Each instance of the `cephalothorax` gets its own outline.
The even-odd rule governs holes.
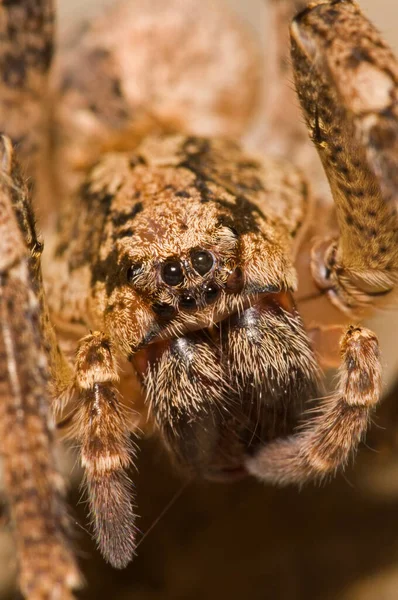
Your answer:
[[[231,137],[242,137],[258,101],[259,70],[255,49],[239,24],[214,2],[140,0],[123,4],[83,33],[80,41],[60,56],[49,98],[44,93],[51,53],[53,13],[50,0],[3,4],[0,25],[5,43],[0,53],[3,79],[0,91],[1,116],[0,243],[0,402],[5,481],[17,533],[21,590],[27,598],[70,598],[79,577],[68,540],[68,521],[63,512],[63,485],[54,465],[54,443],[49,404],[58,415],[58,426],[78,441],[95,535],[103,555],[116,567],[124,567],[134,555],[134,514],[128,469],[133,456],[130,434],[145,425],[158,431],[177,463],[195,476],[223,480],[251,473],[262,480],[285,484],[326,477],[345,465],[360,441],[381,391],[378,339],[369,329],[348,324],[390,299],[396,283],[398,263],[396,207],[398,146],[397,110],[398,68],[395,58],[352,0],[323,0],[308,5],[290,0],[274,0],[271,7],[275,28],[272,62],[276,88],[266,116],[266,144],[278,155],[290,155],[303,165],[309,150],[297,120],[287,116],[290,92],[281,85],[289,19],[300,10],[291,27],[291,53],[296,86],[307,125],[328,177],[336,207],[333,211],[313,195],[304,172],[281,157],[266,157],[261,134],[250,139],[258,150],[245,153]],[[336,348],[323,355],[323,338],[337,329],[343,333],[340,343],[341,364],[336,393],[319,403],[317,414],[305,412],[305,403],[321,396],[320,374]],[[45,253],[36,233],[25,173],[28,168],[35,181],[34,196],[47,229]],[[50,207],[61,204],[54,234]],[[53,132],[51,149],[45,135],[49,120]],[[43,107],[51,98],[51,120]]]

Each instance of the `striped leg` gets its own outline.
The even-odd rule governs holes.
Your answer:
[[[336,393],[320,407],[318,415],[304,422],[302,430],[289,437],[278,439],[265,446],[252,458],[247,461],[247,469],[258,478],[264,481],[282,484],[296,483],[300,485],[310,480],[319,480],[333,474],[337,469],[345,466],[357,447],[368,426],[370,415],[379,399],[381,390],[381,369],[377,339],[373,333],[366,329],[350,327],[342,338],[341,346],[342,359],[338,389]]]
[[[135,517],[133,509],[133,488],[127,470],[132,460],[133,451],[129,433],[128,418],[115,386],[119,379],[112,343],[103,334],[96,332],[85,337],[80,343],[76,357],[74,387],[78,397],[73,413],[71,434],[80,440],[81,463],[85,473],[85,482],[95,536],[98,546],[104,557],[116,568],[125,568],[133,557],[135,546]]]
[[[398,62],[376,29],[361,12],[356,2],[349,0],[324,0],[312,4],[295,18],[291,27],[292,59],[297,91],[311,137],[318,151],[330,184],[336,208],[339,231],[338,239],[322,239],[313,250],[312,271],[318,286],[326,292],[333,303],[345,312],[357,314],[368,306],[372,307],[392,297],[398,274],[398,233],[397,220],[398,182],[397,178],[398,156]]]
[[[0,396],[0,434],[5,486],[11,505],[11,513],[14,523],[19,560],[19,582],[22,593],[31,600],[40,600],[56,598],[72,598],[71,590],[78,582],[78,574],[68,537],[68,521],[64,505],[64,485],[55,465],[55,444],[52,420],[50,416],[48,387],[49,373],[47,343],[43,330],[43,302],[40,269],[41,245],[36,236],[27,191],[19,175],[9,139],[2,138],[0,152]]]

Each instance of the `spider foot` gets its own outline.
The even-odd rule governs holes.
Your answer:
[[[340,342],[342,360],[338,390],[332,397],[321,404],[317,415],[307,420],[299,431],[287,438],[280,438],[262,448],[255,456],[247,460],[246,466],[249,472],[264,481],[285,484],[293,483],[302,484],[311,479],[322,479],[332,474],[340,467],[344,467],[355,450],[367,428],[371,412],[379,400],[381,388],[381,370],[377,337],[368,329],[350,326]]]
[[[376,305],[380,305],[383,299],[391,303],[390,295],[396,285],[396,274],[380,269],[352,270],[345,267],[339,256],[339,248],[337,240],[330,238],[324,238],[315,243],[311,252],[311,272],[316,285],[322,290],[326,292],[331,302],[341,311],[351,316],[364,315]]]
[[[73,432],[81,442],[81,463],[85,473],[85,481],[95,537],[99,548],[104,557],[116,568],[124,568],[133,557],[135,545],[135,519],[132,503],[132,485],[127,473],[133,453],[125,411],[119,400],[115,384],[119,379],[111,342],[102,333],[92,333],[81,341],[76,358],[75,386],[79,394],[78,404],[75,409],[73,419]]]

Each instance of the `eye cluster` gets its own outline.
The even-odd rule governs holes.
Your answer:
[[[188,312],[193,312],[197,310],[200,304],[210,304],[216,301],[220,292],[219,286],[212,280],[211,276],[206,278],[214,269],[216,262],[212,253],[202,248],[195,248],[190,251],[188,260],[180,260],[177,258],[169,258],[160,265],[160,277],[163,283],[170,288],[174,289],[173,294],[177,296],[178,306],[181,309]],[[177,309],[170,304],[163,302],[156,302],[152,304],[153,311],[160,317],[164,319],[170,319],[176,314]],[[137,263],[129,267],[127,276],[130,283],[139,287],[140,276],[143,272],[143,264]],[[188,282],[187,273],[197,275],[207,279],[194,289],[187,288],[184,284]]]
[[[184,265],[177,259],[170,259],[164,262],[161,268],[161,276],[163,281],[166,285],[174,288],[180,286],[182,288],[186,278],[186,269],[193,271],[198,275],[204,277],[210,273],[214,267],[215,263],[214,257],[210,252],[203,249],[193,249],[190,253],[188,263]],[[195,311],[198,307],[198,302],[197,293],[191,290],[181,289],[178,299],[178,303],[180,308],[187,311]],[[205,303],[209,304],[215,301],[219,294],[219,287],[211,281],[207,281],[200,286],[200,294]]]

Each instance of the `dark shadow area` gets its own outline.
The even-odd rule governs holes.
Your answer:
[[[349,586],[398,565],[398,494],[378,494],[372,487],[372,473],[376,473],[379,480],[384,468],[393,461],[398,465],[398,455],[394,450],[398,421],[397,387],[380,409],[366,446],[362,446],[355,470],[351,469],[331,483],[322,487],[307,487],[301,491],[292,488],[278,489],[261,485],[250,479],[231,485],[190,483],[150,532],[138,549],[136,559],[128,569],[118,572],[105,565],[83,532],[79,541],[84,553],[81,562],[87,581],[87,588],[78,595],[82,599],[179,599],[194,600],[227,598],[231,600],[244,598],[301,600],[342,598]],[[171,468],[168,457],[156,442],[150,440],[140,442],[139,473],[136,478],[138,511],[141,516],[138,522],[141,533],[149,529],[184,483]],[[79,518],[84,522],[85,517],[81,509]]]
[[[141,440],[138,461],[139,472],[134,474],[136,484],[139,537],[153,527],[138,549],[135,561],[125,571],[116,571],[106,565],[83,529],[76,526],[76,544],[87,585],[77,596],[82,600],[155,600],[241,600],[247,598],[258,600],[395,600],[398,594],[398,385],[379,409],[366,444],[361,447],[355,466],[332,482],[321,487],[309,486],[300,491],[293,488],[278,489],[261,485],[250,479],[235,484],[185,483],[171,467],[168,455],[155,440]],[[80,493],[76,489],[70,501],[82,526],[88,527],[84,503],[79,503]],[[161,518],[155,523],[175,495],[178,496]],[[16,600],[15,592],[7,600]]]

